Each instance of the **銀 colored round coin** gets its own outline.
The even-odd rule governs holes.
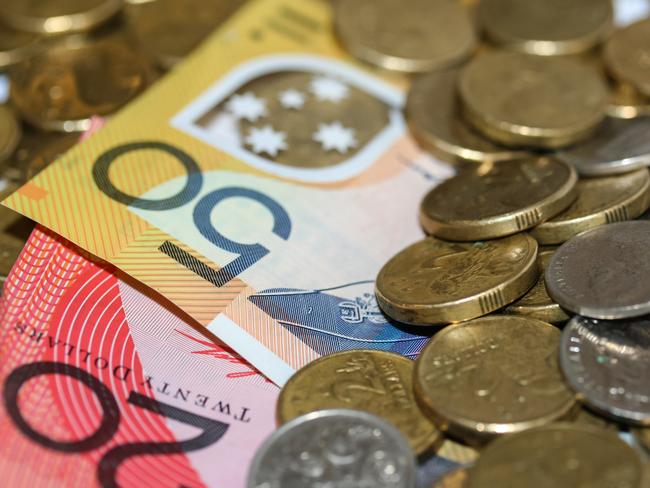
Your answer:
[[[464,113],[469,122],[489,137],[502,144],[553,149],[572,144],[588,137],[604,118],[609,94],[604,78],[594,67],[575,59],[535,56],[503,51],[494,51],[475,57],[462,71],[459,82],[459,91]]]
[[[415,488],[416,470],[413,453],[404,437],[391,425],[378,417],[362,411],[338,409],[314,412],[295,419],[276,430],[259,448],[251,464],[247,484],[247,488],[318,488],[326,486],[338,487]]]
[[[69,0],[63,1],[41,0],[2,0],[0,7],[0,18],[10,26],[18,30],[35,33],[56,34],[89,30],[107,21],[118,13],[123,5],[122,0]]]
[[[473,243],[453,243],[430,238],[418,242],[401,251],[387,262],[380,271],[376,281],[376,295],[378,304],[387,315],[401,322],[418,325],[427,325],[460,322],[485,315],[502,307],[522,296],[534,283],[538,275],[536,263],[537,243],[528,235],[519,234],[505,238]]]
[[[524,0],[483,0],[480,5],[479,13],[482,24],[488,36],[496,43],[513,50],[536,55],[561,55],[576,54],[588,51],[605,39],[612,29],[613,21],[613,12],[611,0],[538,0],[534,1]]]
[[[617,433],[588,426],[566,423],[557,423],[502,438],[489,445],[469,472],[466,488],[551,488],[578,488],[645,488],[643,461],[635,450],[618,437]]]
[[[395,353],[375,350],[352,350],[324,356],[308,364],[295,373],[283,387],[277,405],[277,418],[279,424],[283,424],[297,417],[314,411],[336,408],[349,408],[366,411],[379,416],[397,427],[408,440],[413,450],[420,454],[443,440],[441,434],[420,410],[413,393],[413,361]]]
[[[10,67],[24,60],[32,51],[38,39],[37,35],[14,30],[0,23],[0,70]]]
[[[613,321],[607,321],[575,316],[563,330],[560,352],[561,364],[565,376],[572,387],[591,408],[618,421],[642,425],[650,426],[650,391],[648,387],[648,375],[650,375],[650,321],[648,317]]]
[[[131,49],[127,42],[111,38],[93,42],[70,38],[43,52],[31,57],[13,70],[11,77],[11,98],[18,111],[29,123],[42,129],[70,132],[86,130],[93,115],[107,115],[113,113],[146,88],[152,78],[151,68],[147,62]]]
[[[644,19],[616,32],[606,43],[603,55],[607,68],[616,79],[630,84],[642,94],[650,97],[650,19]]]
[[[468,476],[468,472],[466,468],[461,468],[450,472],[446,474],[434,484],[431,488],[464,488]]]
[[[578,183],[578,198],[565,211],[532,229],[530,233],[541,245],[559,244],[584,231],[603,225],[637,218],[645,212],[650,204],[650,174],[646,167],[630,173],[599,178],[580,179]]]
[[[550,324],[530,318],[505,315],[494,315],[447,327],[435,335],[423,350],[416,362],[414,382],[417,396],[442,429],[470,443],[482,442],[501,434],[517,432],[545,424],[570,415],[575,406],[575,396],[565,383],[556,360],[561,332]]]
[[[407,72],[426,72],[456,64],[468,57],[475,50],[476,36],[472,22],[466,10],[455,0],[406,0],[399,2],[392,0],[356,0],[335,2],[334,17],[335,29],[342,44],[355,57],[386,69]]]
[[[523,231],[533,227],[566,209],[576,198],[577,172],[569,165],[554,158],[539,158],[535,159],[488,164],[463,169],[456,175],[432,189],[423,199],[420,210],[420,221],[427,232],[444,239],[459,241],[470,241],[495,238]]]
[[[545,272],[545,282],[550,296],[564,308],[584,316],[611,320],[639,316],[650,313],[650,243],[650,221],[642,220],[610,224],[584,232],[570,239],[557,250]]]
[[[20,140],[22,131],[20,126],[11,109],[4,105],[0,105],[0,162],[2,162],[12,155]]]
[[[525,158],[531,155],[527,151],[510,149],[496,144],[484,137],[466,124],[461,118],[460,109],[456,94],[458,75],[457,68],[419,76],[411,85],[406,106],[406,118],[411,132],[419,143],[426,149],[443,160],[453,163],[466,161],[475,162],[494,162]]]
[[[650,118],[640,118],[632,120],[623,120],[608,118],[600,127],[592,139],[588,140],[569,148],[557,152],[556,157],[574,166],[581,175],[588,176],[603,176],[624,173],[650,166]]]
[[[540,272],[539,278],[533,287],[522,297],[507,307],[504,311],[504,313],[528,317],[550,323],[558,323],[566,321],[570,318],[561,307],[551,299],[546,290],[544,279],[544,272],[554,252],[555,251],[541,251],[538,256],[538,264]]]

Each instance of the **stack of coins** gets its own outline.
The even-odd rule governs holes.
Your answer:
[[[410,132],[423,149],[457,167],[456,175],[431,190],[422,200],[418,217],[427,236],[390,258],[376,278],[376,299],[383,312],[393,320],[432,332],[432,337],[414,362],[385,351],[353,350],[325,356],[299,370],[283,388],[277,407],[278,431],[271,442],[276,449],[318,410],[353,409],[383,418],[397,428],[419,461],[442,451],[449,441],[474,451],[473,462],[440,478],[435,487],[648,487],[650,479],[643,452],[650,447],[650,397],[650,222],[634,219],[650,217],[650,172],[650,40],[650,18],[615,31],[610,0],[475,0],[341,0],[334,3],[334,28],[343,48],[363,63],[412,75],[405,113]],[[414,487],[407,465],[375,464],[374,484],[359,476],[339,485],[323,466],[329,455],[304,460],[300,482],[282,484],[295,469],[270,458],[268,445],[253,465],[249,486],[363,486]],[[381,477],[389,472],[395,476],[387,483]]]
[[[78,142],[80,132],[90,129],[92,117],[111,115],[140,94],[164,71],[171,69],[187,55],[213,30],[243,4],[245,0],[135,0],[125,3],[121,0],[77,0],[62,2],[50,0],[3,0],[0,4],[0,75],[4,74],[10,77],[10,102],[0,106],[0,200],[4,198],[39,172]],[[30,222],[5,208],[0,208],[0,283],[6,278],[33,226]]]

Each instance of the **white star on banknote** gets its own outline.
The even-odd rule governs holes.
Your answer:
[[[267,115],[267,109],[265,100],[256,96],[251,92],[247,92],[242,95],[236,94],[231,97],[225,106],[232,114],[241,119],[245,119],[251,122],[256,122],[259,118]]]
[[[299,110],[304,106],[305,102],[305,95],[301,92],[297,90],[293,89],[288,90],[284,91],[279,94],[279,99],[282,106],[287,109]]]
[[[322,148],[326,151],[335,150],[342,154],[346,153],[357,144],[353,129],[344,127],[340,122],[335,122],[331,124],[320,124],[317,132],[313,136],[314,140],[321,143]]]
[[[338,103],[347,98],[349,91],[348,86],[341,82],[333,78],[327,77],[318,77],[313,79],[310,85],[310,89],[314,95],[318,98],[319,101],[328,101]]]
[[[269,124],[261,128],[252,127],[245,141],[248,145],[252,146],[254,152],[258,154],[266,153],[274,157],[279,153],[279,151],[287,149],[286,138],[286,133],[279,131],[275,131]]]

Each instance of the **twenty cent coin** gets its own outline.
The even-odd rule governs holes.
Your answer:
[[[529,317],[546,322],[553,323],[558,323],[566,321],[570,318],[563,309],[556,303],[552,300],[548,294],[544,280],[544,272],[554,252],[555,251],[549,250],[539,252],[538,259],[538,265],[540,272],[539,278],[533,287],[522,297],[504,309],[504,313]]]
[[[419,143],[427,150],[444,160],[453,163],[466,161],[475,162],[494,162],[525,158],[530,155],[527,151],[510,149],[497,145],[477,132],[462,120],[456,93],[458,69],[451,69],[419,76],[411,85],[406,106],[406,118],[411,132]]]
[[[650,96],[650,19],[644,19],[616,32],[609,40],[605,46],[603,55],[608,69],[614,77],[621,81],[629,83],[646,96]]]
[[[416,362],[415,375],[416,394],[442,429],[471,443],[488,440],[496,435],[517,432],[545,424],[571,414],[575,406],[575,396],[565,383],[556,360],[561,332],[550,324],[525,317],[495,315],[447,327],[435,335],[423,350]]]
[[[574,146],[556,153],[556,157],[573,165],[582,176],[603,176],[628,172],[643,167],[650,166],[650,116],[631,120],[621,120],[609,118],[602,124],[592,138]]]
[[[550,296],[563,307],[577,314],[600,319],[618,319],[643,315],[650,312],[650,228],[650,221],[641,220],[611,224],[587,231],[574,237],[559,248],[553,256],[545,273],[546,286]]]
[[[253,459],[248,478],[248,488],[318,488],[326,486],[338,487],[346,486],[364,488],[415,488],[415,462],[412,452],[403,436],[390,424],[371,414],[352,410],[326,410],[311,413],[293,420],[278,429],[264,442]]]
[[[420,218],[422,225],[427,232],[444,239],[460,241],[469,241],[494,238],[520,232],[535,226],[567,208],[576,198],[577,173],[571,166],[552,158],[538,158],[529,160],[487,164],[462,170],[455,176],[437,186],[427,194],[421,205]]]
[[[472,22],[466,10],[455,0],[406,0],[399,2],[392,0],[363,0],[347,1],[335,2],[334,21],[336,31],[343,45],[357,58],[387,69],[406,72],[424,72],[442,68],[459,62],[468,57],[475,48],[476,38]]]
[[[576,54],[588,51],[605,39],[612,29],[613,15],[611,0],[570,0],[483,0],[480,4],[479,13],[482,24],[488,36],[495,42],[513,50],[536,55],[559,55]]]
[[[119,12],[122,7],[122,0],[69,0],[63,1],[41,0],[2,0],[0,7],[0,16],[8,25],[22,31],[40,33],[55,34],[89,30],[107,21]]]
[[[619,421],[646,425],[650,425],[650,388],[647,383],[650,373],[650,321],[649,317],[612,321],[598,320],[575,316],[563,330],[560,352],[562,370],[571,385],[591,408],[605,415],[610,416]]]
[[[531,235],[542,245],[560,244],[583,231],[603,225],[633,219],[643,214],[650,204],[650,174],[645,167],[634,172],[606,177],[581,179],[578,183],[578,198],[563,212],[531,230]]]
[[[619,438],[616,433],[588,426],[564,423],[557,423],[502,438],[489,445],[474,466],[470,470],[466,488],[514,488],[585,487],[594,488],[645,488],[643,462],[635,450]]]
[[[378,303],[384,312],[396,320],[414,325],[425,325],[449,323],[472,319],[496,310],[519,298],[534,284],[538,272],[536,264],[537,244],[530,236],[519,234],[510,237],[483,242],[467,243],[452,243],[430,238],[418,242],[408,247],[389,260],[380,271],[376,283],[376,295]]]
[[[493,51],[474,58],[461,73],[459,90],[466,117],[476,128],[497,142],[514,146],[527,146],[552,149],[566,146],[588,137],[604,118],[609,94],[604,78],[594,67],[575,59],[535,56],[509,52]]]
[[[407,439],[415,453],[422,453],[436,443],[442,442],[442,437],[435,427],[420,410],[413,393],[413,361],[395,353],[373,350],[354,350],[324,356],[308,364],[295,373],[282,389],[277,406],[277,415],[278,423],[283,424],[297,417],[314,411],[336,408],[349,408],[366,411],[385,419],[398,428]]]

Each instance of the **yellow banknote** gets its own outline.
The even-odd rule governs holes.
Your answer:
[[[313,0],[261,0],[249,3],[176,70],[116,116],[94,136],[72,150],[3,203],[46,226],[152,288],[227,343],[280,385],[297,368],[323,354],[353,348],[376,348],[415,357],[426,340],[425,332],[392,323],[377,307],[373,292],[376,273],[392,254],[423,235],[418,223],[419,200],[434,185],[451,174],[449,167],[422,154],[407,134],[402,113],[406,80],[378,72],[351,59],[338,44],[333,33],[330,2]]]

